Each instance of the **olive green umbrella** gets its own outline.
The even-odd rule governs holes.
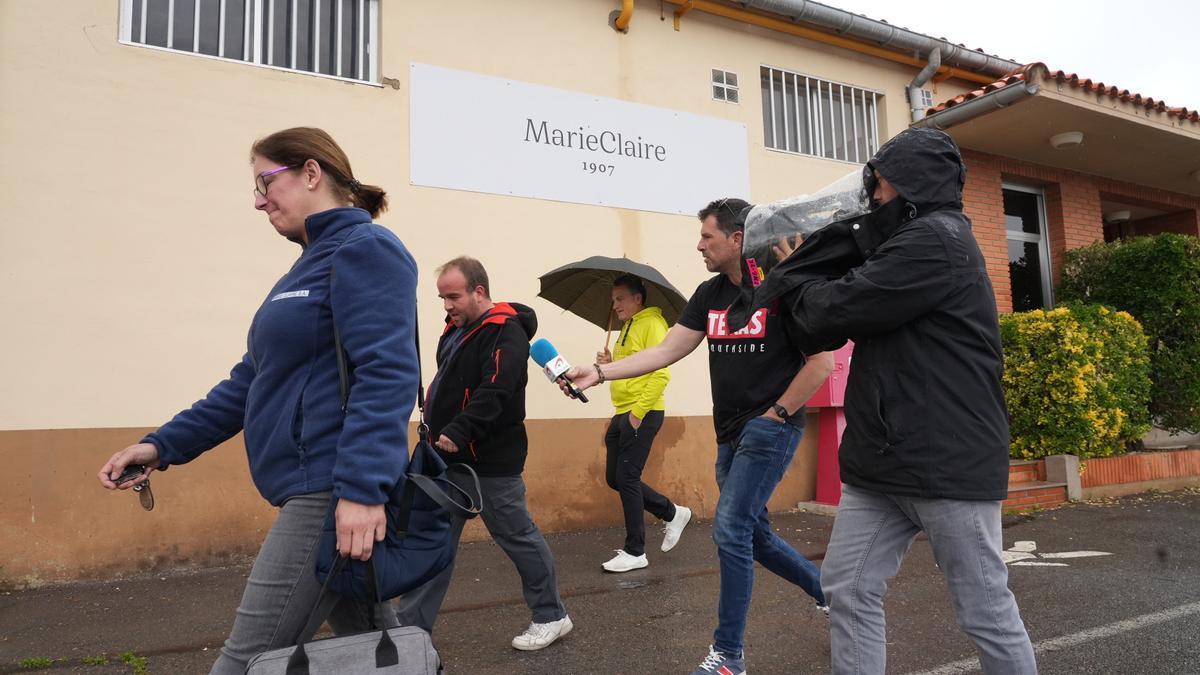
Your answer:
[[[624,274],[631,274],[641,278],[646,288],[645,307],[658,306],[668,324],[675,324],[688,300],[654,267],[623,258],[593,256],[586,259],[564,265],[540,277],[540,291],[538,295],[596,325],[611,332],[612,308],[611,292],[613,281]]]

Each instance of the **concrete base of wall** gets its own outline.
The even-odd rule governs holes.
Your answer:
[[[152,512],[143,511],[132,491],[116,493],[101,489],[95,474],[112,453],[138,440],[151,428],[0,431],[0,461],[12,478],[0,495],[0,587],[25,587],[67,580],[117,577],[128,573],[181,565],[213,565],[255,554],[274,520],[275,510],[253,488],[240,435],[189,464],[153,474],[157,506]],[[529,420],[530,455],[524,472],[530,509],[539,527],[548,532],[614,526],[623,522],[618,495],[606,485],[603,437],[608,419]],[[659,433],[642,479],[670,498],[693,509],[698,518],[712,517],[718,497],[714,476],[715,444],[711,417],[668,417]],[[798,501],[814,498],[818,417],[813,414],[792,465],[768,506],[772,509],[791,509]],[[478,519],[470,523],[463,536],[470,541],[489,536]]]
[[[1084,500],[1090,500],[1124,496],[1152,491],[1170,491],[1196,487],[1200,487],[1200,476],[1169,478],[1128,483],[1115,484],[1093,487],[1083,488],[1082,495]]]
[[[796,506],[799,511],[830,517],[835,517],[838,510],[838,506],[834,505],[811,501],[802,501]]]
[[[1065,484],[1068,501],[1079,501],[1082,497],[1082,492],[1080,472],[1080,462],[1077,456],[1071,455],[1053,455],[1045,458],[1046,481]]]

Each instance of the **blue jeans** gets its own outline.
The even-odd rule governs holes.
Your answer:
[[[723,654],[741,655],[754,577],[754,561],[758,562],[771,572],[800,587],[820,604],[825,604],[820,582],[820,570],[774,533],[769,522],[766,504],[791,462],[803,432],[802,424],[784,423],[763,416],[749,420],[735,441],[718,444],[716,478],[720,491],[713,532],[720,563],[720,593],[718,609],[718,626],[714,634],[714,647]]]

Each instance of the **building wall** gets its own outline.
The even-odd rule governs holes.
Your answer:
[[[969,150],[962,153],[967,166],[967,181],[964,190],[964,210],[972,220],[975,233],[987,260],[988,272],[995,289],[999,312],[1011,312],[1013,307],[1009,274],[1002,189],[1005,182],[1042,188],[1044,196],[1052,273],[1055,285],[1060,281],[1063,262],[1067,250],[1105,240],[1101,197],[1177,211],[1151,220],[1143,226],[1140,220],[1135,234],[1148,234],[1169,231],[1197,234],[1196,218],[1200,208],[1200,198],[1067,170],[1063,170]]]
[[[526,301],[538,311],[542,330],[575,362],[587,362],[603,342],[602,332],[536,298],[538,273],[596,253],[647,260],[687,293],[708,276],[694,248],[698,227],[695,218],[410,186],[408,165],[409,65],[416,61],[743,122],[748,134],[752,201],[809,193],[859,165],[765,150],[757,69],[764,64],[884,92],[880,138],[901,132],[909,118],[903,90],[915,69],[692,11],[678,31],[643,7],[624,36],[608,27],[612,0],[421,3],[383,0],[380,70],[388,86],[373,86],[118,43],[118,0],[6,0],[0,4],[0,147],[11,160],[0,165],[0,267],[5,273],[0,309],[7,326],[0,351],[0,460],[15,470],[15,487],[0,496],[0,580],[60,579],[175,561],[200,560],[256,548],[271,514],[249,485],[239,441],[231,441],[195,463],[155,477],[160,507],[141,513],[130,496],[104,493],[93,476],[107,457],[203,395],[242,355],[248,323],[263,294],[294,260],[298,249],[278,237],[252,206],[248,150],[253,140],[280,128],[308,124],[325,128],[346,148],[359,179],[389,188],[393,207],[380,221],[395,230],[419,259],[421,323],[433,327],[442,319],[431,270],[456,254],[477,254],[488,266],[497,298]],[[528,394],[533,442],[528,477],[531,507],[547,530],[617,523],[619,510],[598,475],[601,425],[611,411],[601,390],[587,408],[565,398],[535,375]],[[705,356],[696,353],[675,366],[667,398],[670,417],[647,475],[669,495],[711,512],[713,444]],[[784,507],[811,496],[815,440],[810,434],[773,506]],[[741,106],[711,100],[711,67],[737,72],[743,84]],[[555,256],[543,256],[536,244],[552,235],[560,244]],[[971,87],[942,82],[937,96],[950,97]],[[433,350],[425,350],[425,373],[433,372]]]
[[[241,434],[191,464],[152,475],[155,510],[144,512],[133,492],[108,492],[95,485],[98,448],[118,448],[152,429],[148,428],[7,431],[4,455],[8,472],[18,479],[0,494],[0,588],[85,578],[105,578],[166,565],[213,565],[256,553],[276,512],[258,494],[250,481]],[[568,424],[559,420],[533,420],[528,423],[531,451],[525,470],[529,507],[542,530],[555,531],[619,525],[623,522],[619,498],[605,483],[604,419],[586,419]],[[713,477],[714,448],[711,417],[670,416],[660,431],[642,479],[674,500],[694,509],[698,517],[712,517],[718,495]],[[769,503],[771,510],[789,509],[812,496],[815,484],[817,415],[813,414],[792,466]],[[480,522],[472,521],[463,535],[468,541],[487,537]]]
[[[1195,209],[1187,209],[1175,212],[1138,220],[1131,223],[1136,235],[1147,235],[1165,233],[1187,234],[1200,237],[1200,212]]]

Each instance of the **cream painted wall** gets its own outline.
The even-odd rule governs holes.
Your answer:
[[[854,169],[853,164],[764,151],[757,69],[766,64],[885,92],[880,136],[889,137],[907,126],[904,87],[915,70],[694,11],[677,33],[652,3],[641,3],[627,36],[609,29],[606,15],[620,3],[602,0],[423,3],[382,0],[381,73],[400,82],[396,90],[117,43],[119,0],[3,0],[0,4],[0,282],[0,374],[0,430],[154,426],[199,397],[240,358],[251,314],[273,282],[299,254],[252,207],[248,147],[255,138],[287,126],[312,125],[326,128],[347,150],[358,178],[388,187],[394,208],[380,219],[403,238],[421,264],[421,319],[430,339],[442,317],[432,274],[437,264],[459,253],[475,254],[489,267],[496,298],[526,301],[539,311],[541,330],[574,362],[588,362],[604,340],[600,331],[536,298],[537,275],[570,260],[601,253],[648,260],[687,293],[708,276],[693,248],[699,224],[692,218],[410,186],[408,179],[408,65],[422,62],[740,121],[748,125],[753,200],[769,200],[809,191]],[[697,352],[676,366],[667,401],[673,414],[706,415],[710,409],[705,357]],[[604,417],[610,412],[604,394],[585,409],[536,381],[528,391],[531,418]],[[742,105],[711,101],[709,67],[737,71],[742,83]],[[561,245],[554,260],[538,253],[537,244],[553,236]],[[968,89],[943,82],[939,100]],[[426,374],[433,371],[432,349],[425,350]]]

